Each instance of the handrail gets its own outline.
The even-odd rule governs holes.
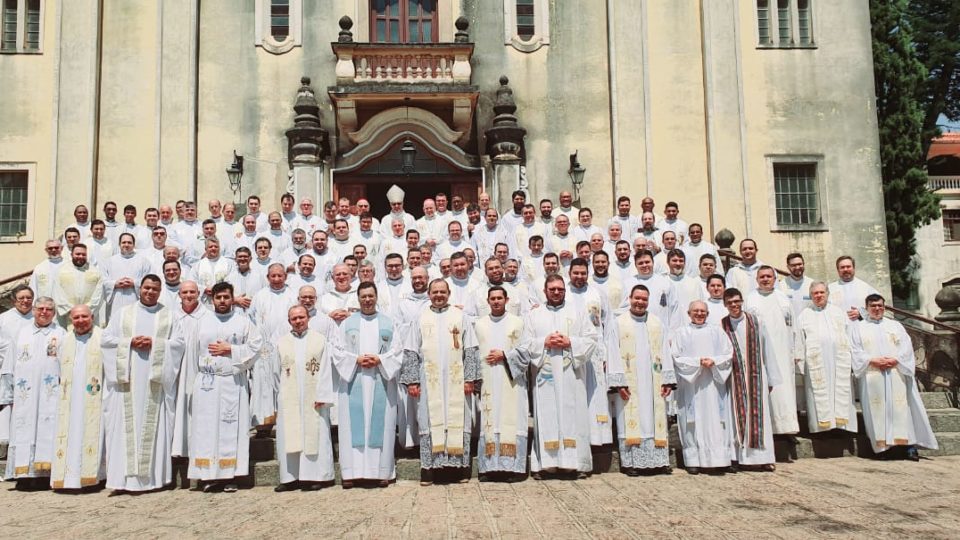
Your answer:
[[[32,276],[33,272],[34,271],[30,270],[4,279],[0,279],[0,287],[4,286],[10,283],[24,279]]]
[[[953,333],[960,334],[960,328],[951,326],[940,322],[890,305],[886,305],[886,310],[894,314],[930,325],[941,330],[948,331]],[[742,258],[729,249],[721,249],[717,251],[722,256],[740,261],[742,261]],[[776,272],[783,276],[788,276],[789,272],[773,267]]]

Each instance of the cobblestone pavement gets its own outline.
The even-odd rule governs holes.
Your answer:
[[[0,534],[7,538],[118,537],[328,537],[476,538],[481,537],[618,538],[651,537],[808,538],[812,536],[956,538],[960,533],[960,457],[945,457],[914,462],[881,462],[852,458],[826,460],[804,459],[792,464],[780,464],[776,473],[742,473],[720,477],[690,476],[679,470],[669,477],[629,478],[618,473],[599,475],[583,481],[527,481],[515,484],[478,483],[475,478],[468,484],[424,487],[407,480],[382,490],[329,488],[318,492],[275,493],[269,488],[254,488],[234,494],[208,494],[179,490],[136,496],[109,496],[109,492],[79,495],[13,492],[11,483],[0,484]]]

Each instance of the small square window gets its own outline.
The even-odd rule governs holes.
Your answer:
[[[942,209],[942,219],[944,234],[944,240],[948,242],[960,242],[960,209]]]
[[[772,163],[773,179],[775,223],[777,228],[796,229],[821,228],[823,224],[817,162],[791,161],[780,161]]]

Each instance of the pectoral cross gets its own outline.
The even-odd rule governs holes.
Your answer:
[[[629,367],[631,364],[631,360],[636,356],[629,352],[625,352],[623,356],[623,358],[625,365]]]
[[[453,340],[453,346],[455,350],[460,350],[459,334],[460,336],[460,328],[454,327],[450,330]]]
[[[313,376],[319,371],[320,367],[319,363],[315,357],[310,359],[306,366],[307,371]]]

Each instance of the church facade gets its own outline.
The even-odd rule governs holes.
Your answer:
[[[504,210],[512,190],[525,189],[534,201],[572,190],[572,153],[585,172],[576,197],[604,224],[620,194],[632,197],[636,211],[643,196],[655,197],[658,212],[667,201],[677,201],[683,219],[702,223],[710,238],[722,229],[758,240],[761,260],[783,268],[787,252],[804,252],[810,275],[834,280],[833,260],[842,253],[856,256],[860,276],[889,292],[872,64],[868,1],[764,0],[169,0],[154,2],[83,0],[3,0],[0,63],[0,277],[26,271],[41,258],[43,241],[63,231],[76,204],[87,204],[98,217],[106,200],[145,208],[182,199],[197,199],[202,213],[208,199],[232,200],[258,193],[265,208],[276,208],[284,191],[325,201],[341,196],[369,198],[375,209],[385,208],[384,192],[395,182],[407,191],[407,211],[418,212],[421,198],[443,190],[473,201],[485,189]],[[244,157],[241,184],[234,193],[225,172],[236,154]]]

